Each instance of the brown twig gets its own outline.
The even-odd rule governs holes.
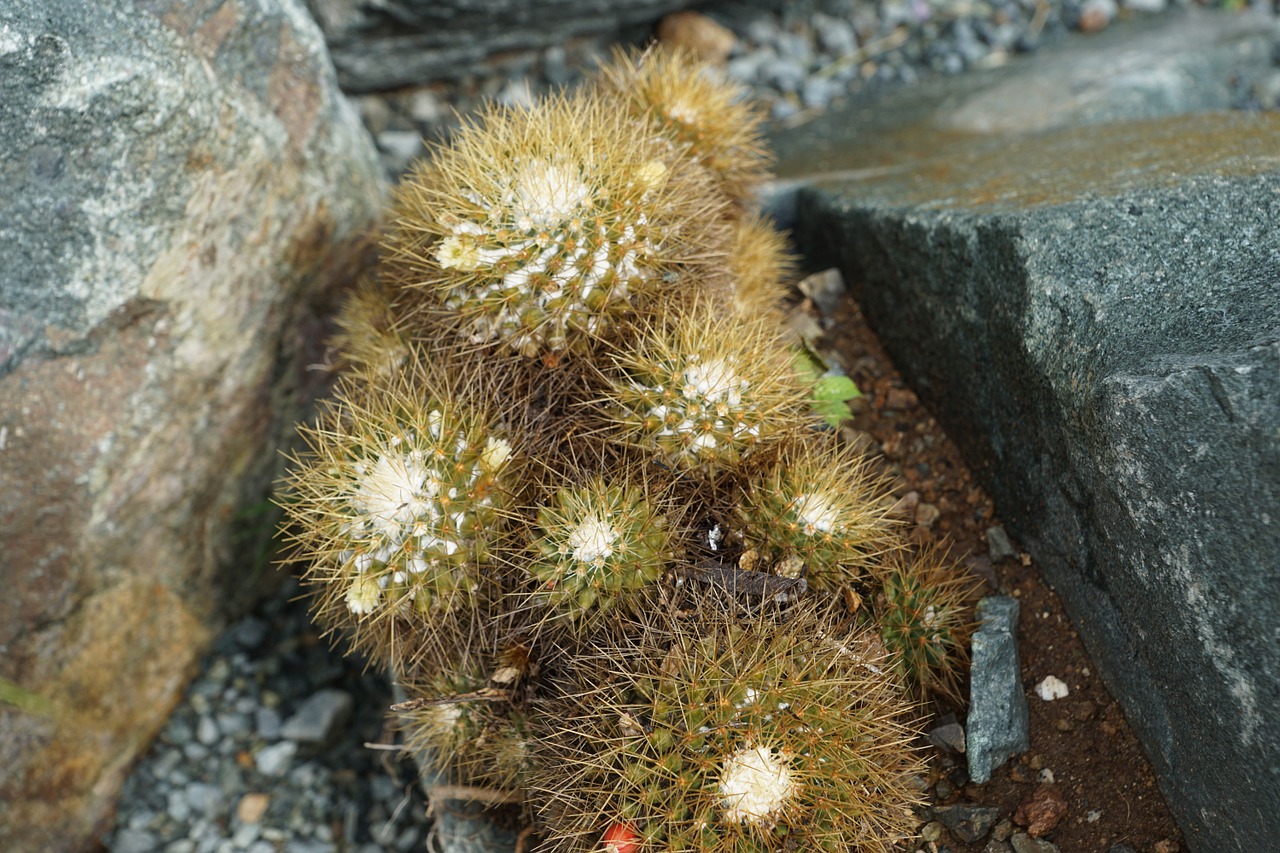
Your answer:
[[[788,578],[756,571],[748,571],[712,560],[702,560],[692,567],[679,567],[674,570],[678,577],[713,586],[723,590],[735,597],[743,596],[751,598],[770,599],[780,602],[790,601],[804,594],[807,589],[807,582],[802,578]]]

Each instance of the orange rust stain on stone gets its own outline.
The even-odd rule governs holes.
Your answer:
[[[237,0],[227,0],[192,33],[190,41],[193,48],[203,57],[210,60],[214,58],[223,42],[241,21],[242,17]]]
[[[295,156],[301,157],[307,144],[315,130],[320,106],[321,91],[308,70],[309,57],[304,47],[297,42],[291,29],[282,25],[280,30],[278,59],[271,73],[268,84],[267,97],[269,107],[281,120],[289,136],[291,149]]]

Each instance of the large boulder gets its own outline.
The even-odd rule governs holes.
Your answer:
[[[297,0],[202,2],[175,0],[10,0],[0,11],[0,357],[0,769],[0,849],[10,851],[79,850],[104,825],[129,762],[161,725],[212,633],[273,570],[263,560],[273,524],[263,505],[280,467],[279,451],[315,385],[320,316],[362,257],[384,193],[372,144],[339,93],[321,35]]]
[[[690,4],[685,0],[547,0],[535,3],[517,0],[409,0],[392,4],[367,0],[307,0],[328,37],[343,88],[353,92],[379,91],[441,79],[456,79],[469,74],[492,74],[495,66],[513,68],[530,63],[529,52],[584,37],[603,46],[611,41],[635,41],[666,13]]]
[[[1223,111],[1241,90],[1273,73],[1274,18],[1203,14],[1176,15],[1069,45],[1059,53],[961,80],[941,81],[806,126],[778,140],[792,193],[775,197],[812,260],[840,265],[892,356],[972,460],[1006,520],[1062,595],[1086,643],[1146,747],[1192,850],[1213,853],[1273,849],[1280,804],[1280,522],[1280,115]]]

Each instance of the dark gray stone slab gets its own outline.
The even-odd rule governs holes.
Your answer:
[[[440,79],[457,79],[468,74],[493,73],[489,63],[502,64],[504,54],[522,54],[578,38],[598,39],[602,46],[611,41],[635,41],[666,13],[691,4],[679,0],[548,0],[536,3],[514,0],[408,0],[391,4],[366,0],[306,0],[326,34],[344,90],[356,92],[380,91]],[[530,61],[507,56],[514,61]]]
[[[1229,104],[1232,81],[1270,73],[1276,23],[1270,18],[1187,14],[1084,41],[1034,63],[938,84],[799,129],[780,142],[793,187],[796,237],[814,262],[839,264],[896,362],[967,453],[1010,527],[1062,595],[1086,643],[1145,746],[1193,851],[1253,851],[1271,846],[1280,800],[1280,435],[1280,115],[1218,111]]]

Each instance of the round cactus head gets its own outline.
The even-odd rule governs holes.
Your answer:
[[[881,673],[884,661],[867,634],[850,634],[828,616],[808,609],[747,620],[719,608],[695,605],[694,612],[655,622],[637,643],[601,650],[601,665],[614,675],[604,687],[572,689],[559,715],[543,767],[556,770],[530,776],[535,796],[548,798],[546,836],[553,850],[588,850],[611,827],[622,824],[643,842],[641,849],[714,851],[811,850],[889,851],[915,824],[909,809],[917,800],[909,780],[922,767],[905,720],[911,706]]]
[[[885,479],[871,471],[868,459],[849,447],[819,435],[807,441],[790,444],[763,474],[748,481],[738,512],[743,548],[770,566],[790,566],[788,573],[794,576],[802,571],[812,587],[825,591],[837,591],[864,576],[873,558],[899,547]]]
[[[626,103],[633,113],[658,131],[669,144],[672,158],[693,160],[712,173],[723,192],[738,202],[746,201],[754,187],[768,176],[769,162],[762,139],[763,112],[743,96],[743,91],[717,71],[686,50],[657,47],[641,52],[617,51],[612,62],[601,69],[601,88]]]
[[[475,123],[463,127],[452,146],[435,151],[432,161],[406,178],[399,191],[395,222],[388,240],[389,261],[406,284],[427,288],[444,321],[476,343],[501,342],[530,357],[552,352],[589,350],[596,339],[610,337],[645,294],[660,290],[684,263],[720,261],[725,250],[723,234],[705,224],[716,219],[726,203],[693,170],[665,162],[650,133],[598,98],[586,95],[556,97],[529,109],[489,107]]]
[[[675,469],[714,475],[737,464],[743,455],[760,446],[805,428],[805,391],[793,369],[792,358],[782,343],[779,328],[764,319],[734,315],[705,299],[673,322],[644,334],[635,350],[616,359],[619,371],[609,394],[621,437]]]
[[[457,784],[487,786],[505,790],[518,789],[529,764],[532,752],[526,713],[504,697],[501,690],[491,687],[491,674],[482,662],[464,651],[453,656],[429,674],[417,673],[401,682],[408,701],[398,706],[397,721],[404,734],[406,750],[419,755],[425,765],[432,767]]]
[[[360,280],[354,292],[346,299],[336,319],[339,330],[331,342],[341,364],[387,378],[394,377],[405,365],[412,351],[406,335],[399,327],[402,315],[397,309],[391,287],[379,279],[368,276]]]
[[[755,215],[744,217],[733,223],[729,256],[729,279],[733,288],[728,300],[730,306],[739,316],[751,318],[763,317],[780,326],[786,321],[778,314],[789,291],[787,285],[796,279],[798,263],[788,250],[786,236],[766,217]]]
[[[969,604],[975,585],[973,579],[958,569],[944,548],[930,545],[917,554],[906,551],[894,553],[877,572],[882,586],[882,596],[876,600],[875,610],[882,637],[896,668],[910,687],[921,696],[932,691],[961,702],[960,680],[967,661],[967,647],[972,628],[967,616],[971,613]]]
[[[283,502],[301,558],[309,563],[303,581],[317,589],[317,618],[331,626],[351,629],[356,645],[378,661],[394,656],[395,631],[387,632],[402,618],[437,616],[469,603],[482,584],[482,569],[508,499],[513,447],[482,413],[471,410],[451,394],[425,391],[423,377],[413,370],[387,382],[366,373],[346,385],[320,426],[300,430],[310,449],[299,457],[285,485],[290,496]]]
[[[537,584],[537,597],[551,607],[554,613],[565,615],[576,621],[594,613],[606,612],[657,580],[665,570],[671,551],[670,527],[660,505],[644,486],[595,476],[581,485],[558,488],[548,505],[540,509],[534,529],[535,540],[529,570]]]

